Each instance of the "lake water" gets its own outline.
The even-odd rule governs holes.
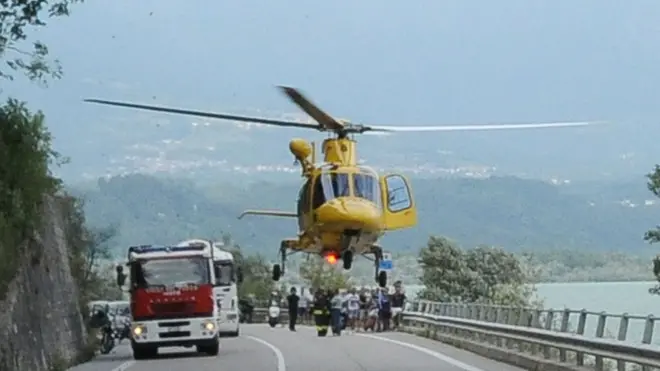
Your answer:
[[[585,309],[592,312],[599,312],[603,311],[614,314],[620,314],[627,313],[631,315],[646,316],[650,314],[660,317],[660,296],[648,294],[648,289],[654,286],[655,282],[613,282],[609,283],[550,283],[537,285],[537,295],[544,300],[544,307],[548,309],[560,309],[568,308],[578,310]],[[644,320],[630,320],[628,341],[641,342]],[[597,316],[588,316],[585,334],[595,334]],[[607,322],[607,332],[610,337],[618,333],[619,320],[613,319]],[[413,298],[421,286],[407,285],[406,292],[409,297]],[[660,345],[660,319],[655,327],[654,344]],[[577,314],[570,319],[573,326],[577,323]]]

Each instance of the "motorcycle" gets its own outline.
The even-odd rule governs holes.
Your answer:
[[[111,325],[107,325],[101,328],[102,337],[101,338],[99,350],[101,354],[108,354],[113,350],[115,346],[115,341],[116,335]]]
[[[274,328],[279,323],[280,309],[279,304],[276,300],[272,300],[270,306],[268,310],[268,323],[271,328]]]
[[[239,309],[240,313],[239,318],[240,323],[252,323],[252,317],[254,309],[254,305],[249,301],[244,299],[240,299],[239,302]]]

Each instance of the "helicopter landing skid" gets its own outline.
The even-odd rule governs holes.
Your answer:
[[[279,251],[279,253],[281,264],[274,264],[273,268],[272,277],[273,281],[277,281],[285,274],[286,266],[286,257],[297,253],[301,251],[297,250],[289,251],[290,247],[290,241],[284,240],[281,244]]]

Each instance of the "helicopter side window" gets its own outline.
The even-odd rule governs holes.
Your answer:
[[[325,199],[323,183],[321,177],[317,177],[314,183],[314,191],[312,196],[313,208],[315,209],[319,207],[325,203]]]
[[[357,174],[353,174],[353,185],[355,196],[368,200],[374,203],[380,208],[382,204],[380,189],[380,185],[377,178],[369,174],[355,173]]]

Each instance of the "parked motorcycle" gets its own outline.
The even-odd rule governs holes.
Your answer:
[[[122,340],[130,337],[131,326],[130,319],[126,313],[119,313],[118,311],[113,315],[109,314],[110,309],[108,305],[95,307],[89,322],[90,327],[94,329],[98,329],[98,347],[100,354],[108,354],[115,348],[116,344],[121,342]]]
[[[271,328],[272,328],[276,327],[279,322],[280,310],[279,302],[276,300],[271,300],[271,303],[268,310],[268,323]]]

